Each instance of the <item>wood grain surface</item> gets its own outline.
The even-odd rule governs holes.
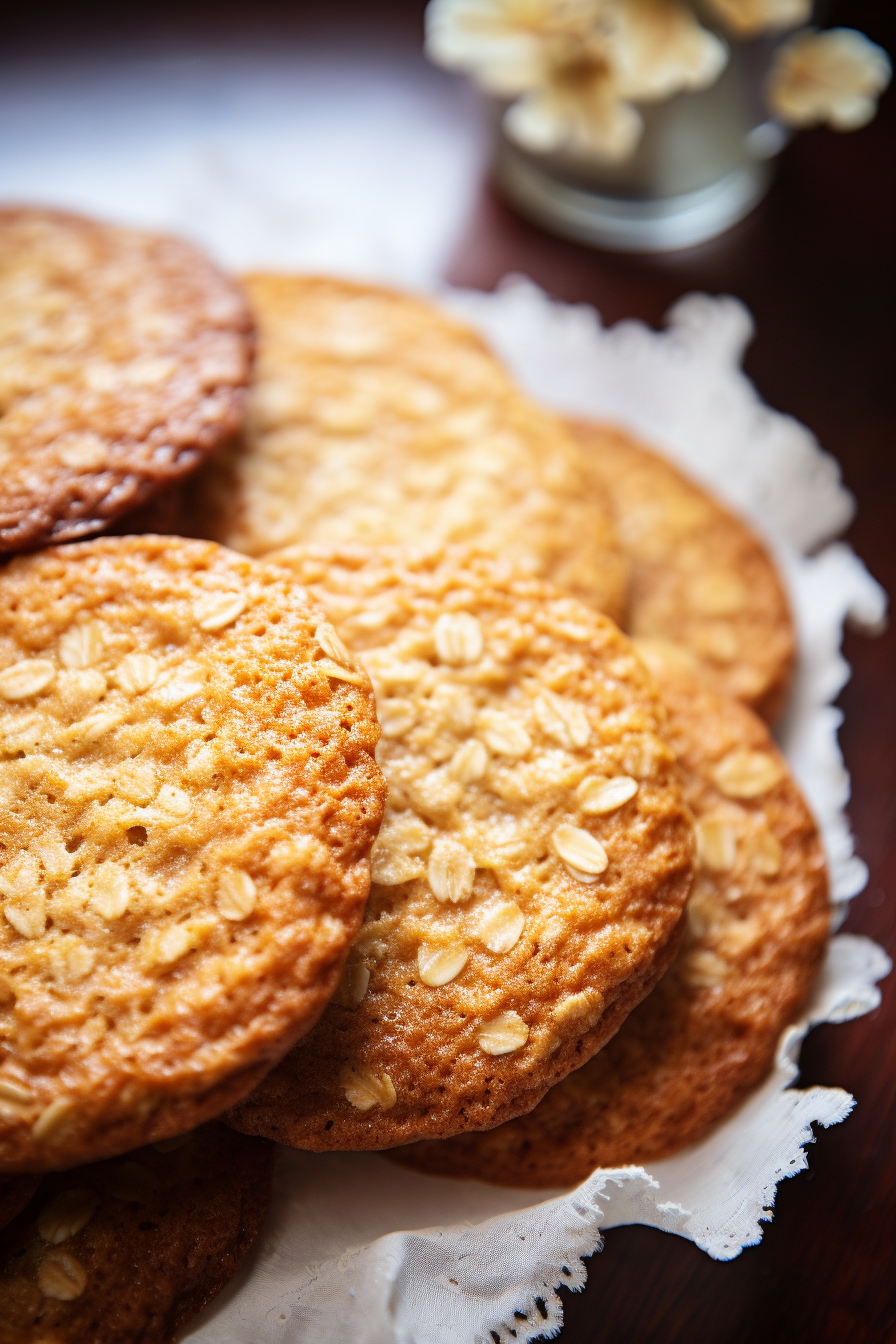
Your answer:
[[[560,299],[594,303],[607,323],[634,316],[660,326],[664,312],[684,292],[734,293],[752,309],[758,330],[745,364],[766,402],[803,420],[838,459],[859,507],[847,538],[889,592],[896,595],[896,414],[893,354],[896,230],[896,93],[890,91],[874,124],[849,136],[818,129],[799,136],[783,155],[772,193],[753,215],[722,239],[681,253],[650,259],[615,256],[556,240],[515,218],[486,184],[447,271],[450,282],[490,289],[508,271],[523,271]],[[890,978],[881,1010],[854,1023],[813,1031],[802,1053],[802,1083],[840,1085],[854,1092],[859,1106],[845,1125],[819,1134],[807,1172],[779,1187],[775,1217],[760,1244],[729,1264],[716,1264],[689,1242],[642,1227],[613,1229],[590,1266],[585,1292],[567,1296],[563,1344],[737,1344],[882,1344],[896,1337],[896,1174],[892,1138],[896,1108],[896,977]],[[421,40],[422,0],[328,0],[328,4],[155,4],[149,8],[90,4],[20,6],[4,32],[8,51],[69,47],[136,31],[157,43],[175,31],[217,35],[253,25],[299,42],[309,28],[335,38],[373,26],[379,44],[393,42],[405,50]],[[845,649],[854,674],[840,701],[846,719],[840,736],[854,784],[850,811],[860,853],[872,872],[867,890],[855,900],[846,927],[896,948],[896,630],[874,639],[848,634]],[[891,0],[835,0],[824,13],[825,22],[857,27],[896,53]]]

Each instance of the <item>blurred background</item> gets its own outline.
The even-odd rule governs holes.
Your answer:
[[[674,299],[691,290],[735,294],[749,306],[757,326],[745,365],[766,401],[806,423],[838,460],[859,507],[849,538],[878,580],[896,594],[896,422],[893,332],[896,307],[896,92],[884,93],[876,120],[850,135],[819,127],[800,132],[778,155],[771,190],[743,220],[713,241],[667,253],[617,253],[557,238],[516,214],[492,181],[491,124],[481,96],[464,77],[437,68],[423,57],[423,0],[273,4],[165,3],[136,7],[86,3],[21,6],[5,16],[0,68],[0,198],[64,205],[114,219],[191,234],[227,265],[327,269],[428,290],[446,284],[492,289],[506,273],[523,272],[560,299],[593,303],[606,323],[636,316],[657,327]],[[896,1338],[896,1174],[891,1139],[896,1090],[896,1010],[891,986],[881,1011],[847,1026],[813,1032],[803,1053],[803,1081],[848,1087],[859,1099],[858,1112],[811,1151],[808,1175],[780,1187],[776,1217],[762,1245],[729,1265],[714,1264],[690,1244],[644,1228],[614,1230],[582,1296],[568,1299],[565,1341],[737,1344],[748,1339],[876,1344]],[[892,632],[875,641],[849,636],[846,651],[855,673],[841,700],[846,717],[842,740],[854,784],[852,820],[872,881],[853,906],[848,925],[893,949],[896,926],[896,642]],[[856,28],[894,55],[896,28],[891,0],[836,0],[817,9],[823,25]]]

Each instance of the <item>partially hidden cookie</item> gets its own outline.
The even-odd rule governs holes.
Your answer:
[[[669,711],[668,731],[682,770],[685,795],[696,817],[699,868],[688,907],[688,932],[675,964],[600,1054],[553,1089],[533,1112],[487,1134],[462,1136],[443,1143],[424,1143],[402,1150],[399,1160],[424,1171],[517,1186],[550,1187],[580,1182],[594,1169],[659,1160],[700,1139],[713,1123],[729,1113],[770,1069],[781,1032],[800,1012],[819,967],[830,927],[825,863],[817,828],[766,728],[752,712],[649,653]]]
[[[191,470],[240,425],[250,364],[252,323],[242,292],[195,247],[178,239],[117,227],[47,209],[11,208],[0,212],[0,552],[29,549],[51,541],[68,541],[97,532],[167,483]]]
[[[611,621],[540,581],[514,578],[509,567],[487,556],[294,552],[275,557],[305,584],[372,675],[384,734],[377,753],[389,788],[387,814],[374,851],[372,894],[339,991],[315,1029],[227,1119],[239,1128],[306,1149],[374,1149],[489,1126],[533,1107],[549,1086],[598,1050],[654,982],[674,953],[692,873],[692,825],[680,797],[672,753],[661,734],[664,713],[642,663]]]
[[[332,992],[360,922],[369,884],[369,852],[381,817],[385,787],[372,755],[378,735],[372,691],[364,670],[332,661],[330,628],[285,573],[209,543],[158,537],[105,538],[18,558],[0,572],[0,1162],[0,1172],[55,1169],[123,1151],[191,1128],[239,1098],[316,1019]]]
[[[690,654],[694,668],[709,676],[716,688],[747,703],[771,723],[782,712],[795,662],[795,630],[787,596],[771,555],[748,525],[670,463],[613,426],[572,421],[570,426],[591,455],[593,464],[614,507],[618,537],[631,566],[627,616],[623,626],[635,637],[664,638],[679,644]]]
[[[182,1326],[218,1294],[234,1274],[259,1234],[269,1201],[274,1148],[269,1143],[238,1134],[219,1124],[210,1124],[187,1136],[108,1160],[45,1177],[27,1209],[0,1236],[0,1344],[171,1344]]]
[[[243,439],[209,467],[200,502],[188,511],[208,522],[207,535],[254,556],[291,544],[469,544],[524,564],[532,574],[557,582],[617,619],[624,606],[626,571],[609,512],[584,451],[559,418],[527,401],[477,334],[421,300],[388,290],[320,277],[257,274],[244,280],[259,327],[258,360]]]

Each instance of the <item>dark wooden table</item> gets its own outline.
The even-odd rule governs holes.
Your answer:
[[[768,403],[803,420],[838,459],[859,507],[848,538],[884,587],[896,595],[896,408],[894,404],[896,92],[889,94],[875,123],[857,134],[805,133],[784,153],[773,192],[754,214],[720,241],[652,260],[617,256],[555,240],[515,218],[484,183],[477,206],[447,271],[449,281],[489,289],[507,272],[521,270],[562,300],[592,302],[608,322],[635,316],[657,326],[676,297],[693,289],[738,295],[756,316],[757,334],[746,367]],[[770,1344],[881,1344],[896,1337],[896,1166],[891,1139],[896,1111],[896,983],[890,982],[880,1011],[850,1024],[815,1030],[802,1050],[803,1083],[841,1085],[858,1097],[858,1109],[844,1125],[820,1134],[807,1172],[779,1187],[775,1218],[759,1245],[729,1264],[716,1264],[689,1242],[642,1227],[613,1229],[581,1295],[566,1295],[565,1344],[739,1344],[760,1339]],[[850,812],[860,854],[870,866],[870,885],[854,902],[846,928],[872,936],[893,952],[896,938],[896,631],[872,640],[850,633],[845,646],[854,674],[840,701],[846,716],[841,739],[854,784]],[[334,39],[368,25],[379,43],[420,44],[422,3],[417,0],[329,0],[328,4],[195,5],[161,0],[147,9],[98,4],[19,7],[4,40],[26,49],[106,38],[121,31],[216,33],[246,24],[282,31],[291,41],[325,28]],[[838,0],[829,7],[829,21],[859,28],[896,53],[891,0]]]

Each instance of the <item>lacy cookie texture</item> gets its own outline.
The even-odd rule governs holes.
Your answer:
[[[46,1177],[28,1207],[0,1236],[0,1344],[22,1344],[44,1340],[59,1344],[169,1344],[179,1329],[229,1282],[258,1235],[268,1204],[273,1163],[273,1146],[213,1123],[190,1135],[129,1153],[126,1159],[100,1162]]]
[[[370,682],[360,666],[332,661],[330,627],[284,573],[209,543],[137,536],[88,542],[13,561],[0,579],[0,1171],[53,1169],[187,1130],[238,1098],[312,1024],[332,992],[361,919],[369,884],[369,852],[382,814],[383,784],[372,755],[378,734]]]
[[[389,787],[387,815],[374,851],[372,895],[339,992],[314,1031],[230,1117],[238,1127],[305,1148],[382,1148],[421,1137],[487,1127],[532,1107],[548,1087],[598,1049],[654,982],[674,951],[691,876],[692,827],[678,789],[673,754],[662,735],[664,713],[643,664],[612,622],[550,586],[522,578],[487,556],[338,552],[325,555],[293,550],[274,557],[306,584],[373,678],[384,735],[377,753]]]
[[[669,712],[669,738],[679,757],[686,799],[696,819],[698,870],[688,908],[688,931],[676,962],[601,1053],[554,1088],[533,1112],[486,1134],[465,1135],[444,1143],[423,1143],[401,1151],[400,1160],[423,1170],[514,1185],[553,1186],[582,1182],[595,1168],[647,1163],[665,1157],[700,1139],[714,1122],[727,1114],[771,1068],[781,1032],[801,1011],[824,956],[830,921],[824,853],[815,823],[764,725],[746,707],[726,699],[650,652]]]
[[[194,247],[180,240],[111,226],[47,209],[0,209],[0,552],[26,549],[51,541],[68,541],[100,530],[169,482],[179,479],[237,428],[241,420],[251,356],[251,318],[239,288]]]
[[[778,717],[784,705],[794,667],[796,636],[788,600],[774,562],[762,542],[744,522],[670,463],[614,427],[573,421],[570,426],[588,450],[614,508],[619,538],[631,566],[625,627],[633,636],[669,640],[678,645],[684,658],[723,693],[742,700],[771,722]]]
[[[469,544],[525,565],[529,572],[560,583],[616,618],[624,606],[625,561],[617,545],[610,512],[588,457],[560,419],[527,400],[477,334],[420,300],[391,291],[325,278],[258,274],[245,282],[259,325],[258,364],[244,437],[210,469],[198,511],[216,539],[255,556],[292,543]]]

